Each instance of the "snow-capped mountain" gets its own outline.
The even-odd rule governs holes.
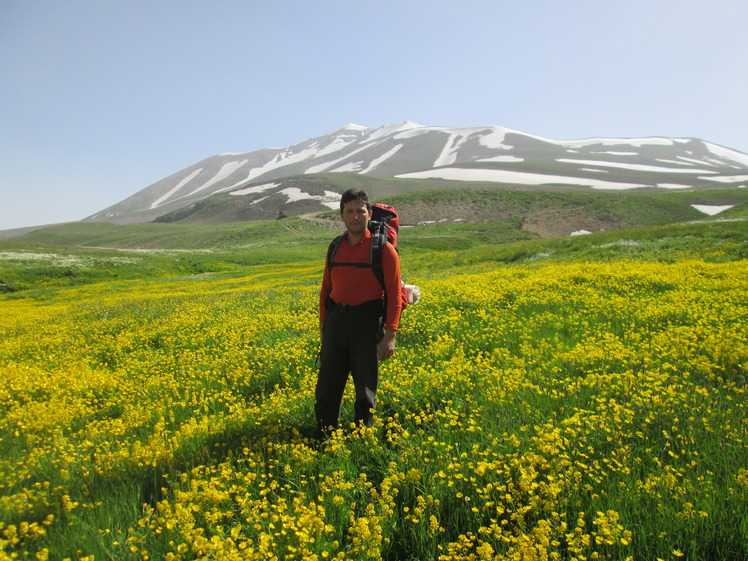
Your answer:
[[[302,177],[319,174],[348,173],[393,178],[426,180],[433,178],[506,186],[556,186],[598,189],[669,188],[675,189],[728,187],[748,184],[748,155],[698,139],[654,137],[635,139],[598,138],[579,140],[551,140],[496,126],[465,128],[429,127],[410,122],[371,128],[350,124],[334,132],[283,148],[269,148],[243,153],[221,154],[208,158],[159,181],[117,204],[86,219],[121,223],[150,221],[169,213],[179,212],[214,195],[225,194],[243,198],[247,205],[260,205],[272,197],[276,204],[303,201],[317,204],[320,209],[337,207],[338,191],[311,187]]]

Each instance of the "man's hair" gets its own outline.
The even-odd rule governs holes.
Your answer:
[[[342,214],[345,204],[349,202],[357,200],[365,203],[368,211],[371,211],[371,205],[370,200],[367,194],[362,190],[358,188],[353,188],[344,192],[341,197],[340,204],[340,210]]]

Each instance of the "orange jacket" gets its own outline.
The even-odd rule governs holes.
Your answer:
[[[320,322],[324,322],[327,315],[326,301],[328,297],[335,302],[355,306],[380,298],[385,294],[371,267],[351,267],[347,266],[333,267],[331,271],[326,260],[320,296]],[[382,250],[382,266],[387,296],[386,329],[397,330],[402,306],[400,266],[398,253],[390,243],[386,243]],[[362,239],[356,246],[351,246],[346,233],[340,243],[334,257],[335,263],[370,263],[370,251],[372,239],[371,231],[366,230]]]

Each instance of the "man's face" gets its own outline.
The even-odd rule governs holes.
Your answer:
[[[356,200],[346,202],[340,215],[348,232],[355,235],[362,234],[367,228],[371,214],[364,202]]]

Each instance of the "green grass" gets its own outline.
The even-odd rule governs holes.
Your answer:
[[[51,512],[59,518],[45,537],[25,542],[15,553],[32,555],[47,546],[53,560],[94,554],[97,559],[140,560],[139,547],[148,549],[152,559],[162,558],[185,538],[159,520],[158,503],[203,484],[196,524],[222,539],[248,516],[236,505],[248,498],[281,502],[303,496],[322,503],[335,532],[318,538],[319,552],[333,541],[355,548],[349,515],[383,520],[382,559],[438,559],[449,541],[469,559],[481,540],[506,554],[506,546],[487,531],[494,517],[509,530],[507,536],[529,535],[542,521],[574,523],[584,511],[583,530],[589,535],[603,524],[595,513],[614,509],[634,536],[635,559],[671,559],[677,550],[690,559],[743,559],[748,552],[748,490],[735,481],[745,465],[745,364],[744,279],[721,276],[748,259],[745,190],[606,195],[501,193],[436,191],[392,197],[398,208],[434,215],[458,207],[489,218],[469,223],[446,222],[403,229],[400,234],[404,279],[424,286],[424,301],[406,312],[397,356],[384,375],[375,433],[343,432],[328,448],[314,449],[305,438],[312,432],[312,396],[317,346],[316,296],[327,244],[340,227],[332,210],[330,223],[299,218],[223,225],[146,224],[125,226],[88,223],[47,228],[16,240],[0,242],[0,301],[5,303],[0,353],[5,366],[32,372],[28,388],[9,385],[0,396],[0,411],[16,414],[37,403],[52,405],[37,421],[71,408],[74,418],[49,429],[23,429],[12,416],[4,416],[1,430],[3,471],[9,478],[29,457],[50,449],[25,475],[3,485],[3,500],[22,488],[36,492],[21,504],[4,502],[0,523],[41,522]],[[521,217],[534,210],[574,211],[583,205],[588,216],[643,225],[582,236],[540,239],[523,230]],[[556,509],[520,511],[518,502],[500,516],[484,506],[509,494],[515,502],[533,499],[520,489],[525,476],[547,489],[552,477],[565,483]],[[717,219],[694,215],[689,204],[737,204]],[[179,432],[177,444],[170,453],[146,462],[151,445],[157,451]],[[567,455],[542,451],[560,433]],[[619,541],[607,558],[624,559],[632,552]],[[562,558],[571,559],[572,539],[559,536]],[[667,488],[671,476],[690,485],[687,492]],[[441,532],[426,528],[431,514],[441,521]],[[251,474],[274,488],[246,485]],[[570,474],[564,460],[588,466]],[[65,509],[64,495],[83,505]],[[232,511],[225,524],[209,519]],[[262,518],[260,534],[274,534]],[[105,468],[108,455],[123,461]],[[332,486],[345,503],[334,504]],[[28,316],[10,316],[21,305]],[[612,468],[625,463],[629,474]],[[350,398],[343,411],[350,418]]]
[[[243,276],[222,273],[205,277],[137,279],[50,289],[27,312],[46,305],[52,316],[35,320],[19,317],[2,339],[4,359],[41,369],[33,399],[19,387],[17,396],[28,404],[59,398],[59,409],[77,412],[75,419],[47,434],[30,426],[16,439],[13,426],[3,426],[3,459],[14,453],[13,467],[48,447],[47,458],[5,493],[49,480],[48,501],[31,500],[37,521],[54,512],[59,517],[46,537],[25,542],[31,555],[47,546],[55,559],[95,554],[97,558],[135,560],[145,548],[152,559],[163,558],[187,538],[190,515],[208,538],[226,540],[234,526],[242,526],[243,536],[276,535],[283,545],[295,545],[290,519],[286,519],[287,538],[269,526],[272,514],[290,514],[294,499],[323,505],[331,533],[316,537],[321,552],[337,541],[359,559],[349,516],[364,518],[388,540],[378,545],[383,560],[435,559],[454,543],[456,559],[469,559],[485,543],[506,554],[508,546],[489,531],[493,519],[504,526],[507,538],[527,535],[540,545],[542,524],[570,523],[569,531],[554,530],[562,560],[572,558],[571,530],[582,515],[584,535],[593,535],[604,523],[597,513],[616,510],[634,545],[590,546],[608,559],[671,557],[677,549],[692,559],[742,559],[746,552],[747,491],[734,480],[746,458],[740,435],[745,411],[744,280],[730,268],[697,261],[673,264],[669,247],[657,253],[656,236],[635,231],[625,235],[652,244],[646,252],[587,264],[578,247],[556,246],[558,263],[547,265],[532,259],[494,260],[486,246],[469,250],[413,253],[410,272],[425,289],[424,301],[406,312],[397,357],[384,367],[377,425],[372,433],[342,432],[331,444],[317,449],[309,443],[317,329],[315,311],[319,269],[312,263],[246,266]],[[698,239],[698,224],[683,232],[691,258],[710,253],[728,231]],[[70,364],[91,366],[95,381],[46,385],[44,379],[67,373]],[[576,239],[523,242],[507,250],[507,255],[534,254],[538,243],[583,243]],[[8,524],[31,518],[7,509],[0,520]],[[147,462],[149,451],[160,452],[173,437],[176,448]],[[65,493],[81,505],[67,510],[60,503]],[[176,503],[186,507],[180,518],[165,510]],[[740,266],[741,253],[719,259]],[[430,532],[430,516],[439,521],[442,531]],[[23,411],[4,398],[3,410]],[[59,466],[64,464],[73,477],[61,477]],[[350,419],[350,393],[343,414]]]

